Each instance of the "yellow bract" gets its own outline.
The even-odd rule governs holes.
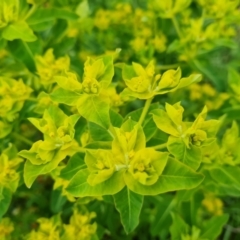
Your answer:
[[[14,231],[14,227],[13,224],[9,218],[2,218],[0,221],[0,239],[5,240],[11,239],[10,237],[11,233]]]
[[[99,88],[100,86],[97,80],[93,78],[89,78],[85,77],[85,78],[82,85],[83,87],[83,91],[86,93],[90,93],[97,94],[99,92]]]
[[[67,71],[69,70],[70,60],[68,56],[62,57],[56,59],[53,53],[53,49],[48,49],[44,55],[42,56],[36,56],[36,65],[38,73],[39,74],[41,83],[45,86],[46,86],[55,82],[54,76],[59,75],[65,71]]]
[[[111,177],[115,171],[114,158],[113,154],[109,151],[99,149],[99,150],[91,151],[87,152],[86,155],[85,161],[88,167],[90,174],[87,180],[89,184],[93,186],[100,183],[105,181]]]
[[[206,196],[202,202],[202,204],[206,209],[208,212],[214,215],[218,216],[223,214],[223,206],[224,206],[222,201],[221,199],[216,197],[212,195],[208,195],[210,196]]]
[[[59,232],[60,218],[59,220],[57,216],[50,218],[52,219],[42,218],[38,219],[39,227],[37,231],[34,230],[24,238],[27,240],[41,240],[45,239],[50,240],[60,240],[60,230]]]
[[[177,87],[180,82],[181,76],[181,69],[179,68],[176,70],[169,70],[165,72],[164,73],[161,78],[158,85],[159,89],[160,90],[165,89],[169,89]]]
[[[17,81],[13,79],[1,77],[0,80],[0,117],[7,120],[7,121],[12,122],[17,116],[18,112],[22,109],[24,101],[29,98],[31,91],[32,93],[32,89],[25,84],[24,84],[22,80]]]
[[[97,229],[97,225],[96,222],[92,223],[92,219],[96,217],[96,215],[94,212],[88,213],[82,213],[75,209],[73,214],[70,219],[70,223],[67,225],[64,224],[64,232],[65,230],[63,237],[60,239],[65,240],[79,240],[77,239],[86,240],[91,240]]]
[[[215,90],[210,84],[206,83],[202,84],[202,85],[195,83],[189,87],[190,95],[190,100],[197,102],[205,102],[205,104],[209,110],[216,110],[220,108],[229,98],[230,97],[228,93],[220,92],[220,93]]]
[[[1,168],[0,175],[0,187],[3,186],[8,188],[12,191],[10,192],[15,192],[16,188],[17,188],[20,177],[19,171],[18,173],[17,170],[20,164],[23,160],[21,158],[17,157],[15,152],[16,150],[14,147],[10,146],[9,148],[5,149],[1,155],[0,156],[0,170]]]
[[[144,152],[144,150],[137,152],[137,153],[130,162],[130,166],[129,171],[137,181],[144,185],[151,185],[155,183],[158,179],[159,176],[156,170],[152,164],[153,161],[155,160],[153,156],[149,155],[147,156],[148,151]]]
[[[99,9],[96,14],[94,20],[94,24],[97,28],[101,30],[105,30],[109,27],[110,21],[110,12],[102,9]]]
[[[0,5],[0,28],[2,28],[8,25],[8,23],[16,21],[18,18],[19,5],[18,0],[1,0]]]

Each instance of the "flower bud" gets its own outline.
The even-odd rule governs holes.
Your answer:
[[[158,85],[159,89],[169,89],[177,87],[180,82],[181,74],[181,69],[179,68],[176,70],[169,70],[165,72],[162,76]]]

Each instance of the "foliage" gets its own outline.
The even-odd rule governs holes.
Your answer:
[[[4,240],[21,239],[78,240],[117,239],[156,239],[191,240],[240,239],[240,214],[239,210],[240,188],[240,151],[239,147],[240,85],[239,0],[213,0],[136,1],[124,0],[118,1],[56,0],[0,0],[0,233],[0,238]]]

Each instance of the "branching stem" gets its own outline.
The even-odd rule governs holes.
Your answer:
[[[162,144],[154,146],[153,147],[155,150],[159,150],[163,149],[167,147],[167,143],[163,143],[165,144]]]
[[[153,99],[153,97],[148,99],[147,99],[145,103],[145,105],[141,114],[139,121],[138,120],[139,125],[143,125],[142,124],[148,112],[150,106]]]
[[[180,39],[182,38],[182,34],[177,20],[174,14],[172,17],[173,18],[171,18],[175,29]]]
[[[32,144],[34,143],[25,137],[15,132],[11,134],[13,135],[12,136],[16,139],[25,143],[30,146],[34,145]]]

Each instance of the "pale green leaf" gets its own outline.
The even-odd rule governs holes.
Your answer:
[[[179,86],[178,84],[178,89],[181,88],[186,87],[194,83],[197,83],[201,81],[202,79],[202,75],[200,74],[191,74],[189,77],[183,78],[180,80]]]
[[[24,167],[24,171],[23,178],[24,176],[24,181],[27,187],[30,188],[33,183],[38,176],[41,175],[48,173],[49,173],[56,168],[57,168],[58,164],[68,155],[72,155],[73,154],[73,150],[71,148],[67,149],[58,151],[57,152],[51,161],[45,164],[39,165],[33,165],[28,159],[25,163]],[[20,154],[19,154],[20,156],[22,155]]]
[[[65,9],[55,8],[40,8],[30,16],[27,20],[30,25],[36,24],[47,21],[56,19],[57,18],[71,20],[76,20],[78,19],[78,15],[70,11]]]
[[[29,42],[36,41],[37,39],[33,32],[26,22],[22,21],[20,22],[15,22],[9,25],[5,28],[4,29],[2,33],[2,37],[7,40],[11,41],[15,39],[21,39],[24,41]]]
[[[199,167],[202,160],[202,156],[201,149],[193,145],[190,146],[190,148],[187,148],[185,144],[182,140],[182,139],[171,136],[168,138],[167,147],[169,152],[179,160],[188,166],[195,170],[197,170]]]
[[[175,159],[169,158],[167,164],[159,178],[157,182],[150,186],[143,185],[140,183],[134,180],[130,173],[126,173],[124,178],[127,185],[130,190],[136,193],[144,195],[157,195],[161,193],[179,190],[186,189],[191,189],[198,186],[202,182],[204,178],[202,174],[194,172],[193,170]]]
[[[98,196],[107,195],[113,195],[117,193],[122,190],[125,184],[123,180],[123,172],[121,171],[115,172],[112,176],[112,177],[103,182],[98,184],[94,186],[89,185],[87,181],[89,175],[89,171],[87,169],[83,169],[76,173],[75,175],[71,180],[67,188],[67,191],[76,197]]]
[[[81,95],[80,93],[74,92],[60,88],[58,88],[50,94],[51,99],[56,102],[65,104],[71,106],[72,106],[76,105]]]
[[[103,100],[100,96],[96,95],[92,95],[84,94],[79,98],[77,105],[77,108],[80,115],[81,115],[87,120],[91,122],[93,122],[107,129],[110,125],[109,108],[109,104],[108,102]]]
[[[101,58],[104,64],[105,69],[104,74],[100,76],[98,80],[101,84],[101,85],[103,88],[107,88],[111,82],[114,75],[114,74],[113,57],[110,55],[102,57]]]
[[[153,97],[154,95],[154,93],[152,91],[150,92],[147,91],[142,93],[132,91],[128,88],[125,88],[120,94],[121,97],[125,98],[132,97],[145,100]]]
[[[160,109],[156,109],[151,112],[153,115],[153,119],[158,128],[162,131],[176,137],[179,137],[180,134],[175,125],[169,117],[167,113],[164,110]]]

